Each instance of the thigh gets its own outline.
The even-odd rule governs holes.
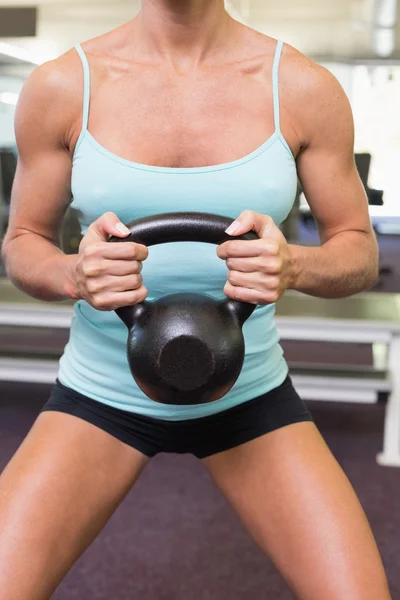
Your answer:
[[[55,412],[47,412],[41,414],[21,446],[0,477],[0,598],[6,600],[48,600],[57,586],[76,560],[94,540],[116,508],[132,486],[149,459],[136,450],[115,439],[107,433],[84,421],[72,416]]]
[[[346,476],[336,461],[313,423],[297,423],[278,430],[231,450],[208,458],[203,461],[211,476],[237,512],[251,535],[273,561],[300,600],[390,600],[390,594],[380,556],[364,512]]]

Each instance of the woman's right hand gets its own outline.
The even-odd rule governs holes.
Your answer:
[[[144,301],[148,293],[142,282],[142,262],[148,257],[148,250],[146,246],[132,242],[120,243],[108,243],[110,235],[122,238],[128,237],[130,230],[122,224],[114,213],[109,212],[104,214],[90,226],[80,244],[76,269],[76,283],[80,297],[85,300],[97,310],[106,311],[111,311],[121,307],[137,304]]]

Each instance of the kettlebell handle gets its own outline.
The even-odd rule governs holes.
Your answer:
[[[205,213],[191,212],[181,213],[167,213],[140,219],[127,224],[130,233],[129,237],[121,238],[112,236],[109,241],[113,243],[120,243],[133,242],[145,245],[147,247],[174,242],[201,242],[219,245],[229,240],[245,240],[249,241],[259,239],[256,233],[252,231],[239,236],[230,236],[225,231],[233,221],[233,218]],[[226,304],[230,311],[237,316],[239,322],[243,325],[255,310],[256,306],[248,303],[227,299]],[[132,307],[123,307],[116,311],[119,317],[129,326],[133,319]],[[134,313],[143,311],[143,303],[134,307]]]

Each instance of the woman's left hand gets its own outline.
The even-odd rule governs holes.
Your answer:
[[[228,279],[223,292],[232,299],[259,305],[265,305],[277,302],[282,296],[291,283],[292,277],[292,261],[289,247],[285,238],[270,216],[246,210],[232,224],[227,230],[228,234],[233,236],[244,234],[252,230],[256,232],[260,239],[252,241],[237,240],[227,241],[219,246],[217,252],[219,258],[226,260],[228,270]]]

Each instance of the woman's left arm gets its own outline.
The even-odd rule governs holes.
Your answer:
[[[298,174],[320,234],[321,246],[316,248],[306,248],[298,246],[290,246],[294,271],[293,288],[309,294],[326,297],[338,297],[351,295],[369,288],[377,280],[379,259],[376,238],[371,225],[368,209],[368,200],[354,161],[354,125],[352,111],[347,97],[336,79],[321,67],[317,72],[322,83],[313,96],[315,104],[310,115],[310,134],[304,149],[300,152],[297,162]]]
[[[307,247],[287,244],[286,240],[268,216],[246,210],[235,222],[236,230],[227,230],[235,236],[254,229],[262,239],[256,242],[227,242],[218,249],[218,256],[226,259],[229,270],[228,282],[224,292],[229,296],[254,303],[266,304],[278,300],[287,288],[294,289],[310,295],[327,298],[336,298],[349,296],[370,288],[378,276],[379,253],[375,235],[371,225],[366,194],[354,163],[354,127],[352,113],[349,102],[343,90],[335,78],[323,68],[314,69],[313,92],[308,101],[301,105],[301,128],[305,133],[301,151],[297,159],[298,174],[305,194],[318,227],[321,245],[317,247]]]

